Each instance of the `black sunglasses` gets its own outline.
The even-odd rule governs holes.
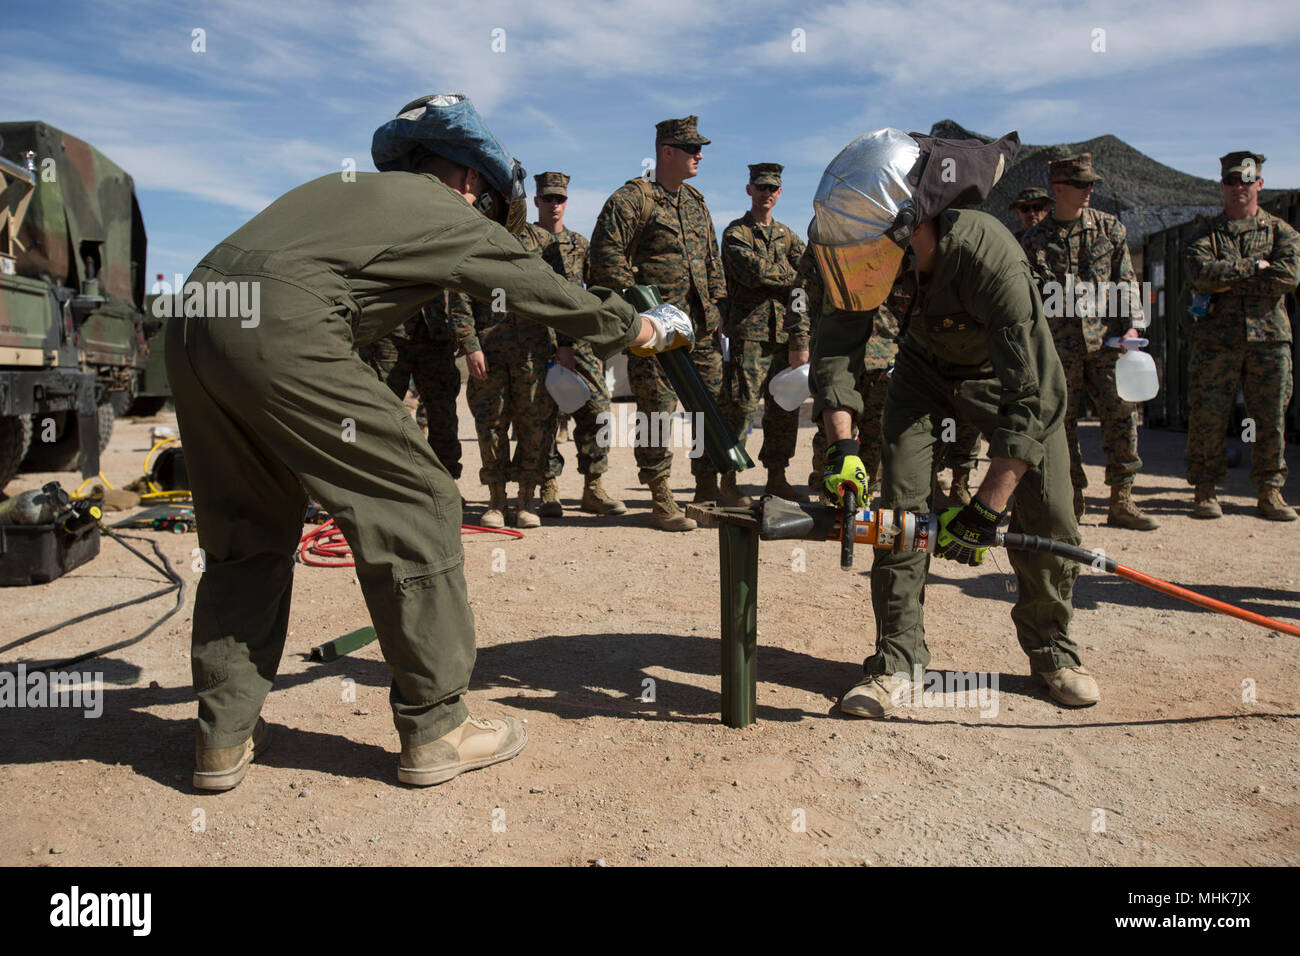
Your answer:
[[[1074,188],[1083,190],[1092,189],[1094,185],[1094,181],[1069,180],[1062,183]]]
[[[700,145],[687,145],[675,143],[668,143],[666,145],[679,150],[692,156],[702,152],[702,148]]]
[[[1021,203],[1018,208],[1023,211],[1032,212],[1040,212],[1045,211],[1050,207],[1051,203],[1032,203],[1034,204]]]
[[[1245,180],[1240,174],[1233,174],[1222,179],[1223,184],[1229,186],[1239,186],[1244,184],[1248,185],[1252,184],[1255,180]]]
[[[567,196],[565,196],[554,194],[549,194],[539,197],[542,201],[550,203],[563,203],[567,201]]]
[[[757,184],[752,187],[757,191],[774,192],[780,189],[781,187],[777,185],[765,184]]]

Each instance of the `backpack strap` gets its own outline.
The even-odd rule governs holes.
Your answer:
[[[649,181],[641,176],[627,182],[628,185],[635,185],[639,200],[639,211],[638,224],[627,248],[627,257],[630,268],[636,273],[635,258],[641,238],[654,213],[654,200],[653,187]]]

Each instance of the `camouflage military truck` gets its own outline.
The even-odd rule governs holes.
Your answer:
[[[130,407],[149,357],[143,309],[146,236],[131,177],[89,144],[40,122],[0,123],[0,184],[3,188],[0,228],[0,488],[22,467],[44,471],[81,470],[84,477],[97,473],[99,452],[108,444],[115,416]]]

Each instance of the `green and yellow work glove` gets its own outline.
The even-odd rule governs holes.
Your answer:
[[[939,516],[940,530],[934,555],[974,566],[982,564],[989,548],[997,544],[997,527],[1007,512],[995,513],[982,504],[978,499],[973,499],[965,507],[953,507],[946,510]]]
[[[842,488],[847,486],[855,492],[857,502],[862,506],[865,498],[868,480],[863,462],[859,456],[860,447],[858,441],[851,439],[842,439],[835,442],[833,447],[828,451],[824,476],[824,484],[830,502],[836,506],[842,505]]]

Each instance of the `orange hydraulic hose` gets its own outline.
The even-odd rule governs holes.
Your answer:
[[[1116,564],[1115,572],[1121,576],[1152,589],[1197,605],[1259,626],[1276,630],[1295,636],[1300,636],[1300,627],[1273,619],[1200,594],[1123,565]]]

